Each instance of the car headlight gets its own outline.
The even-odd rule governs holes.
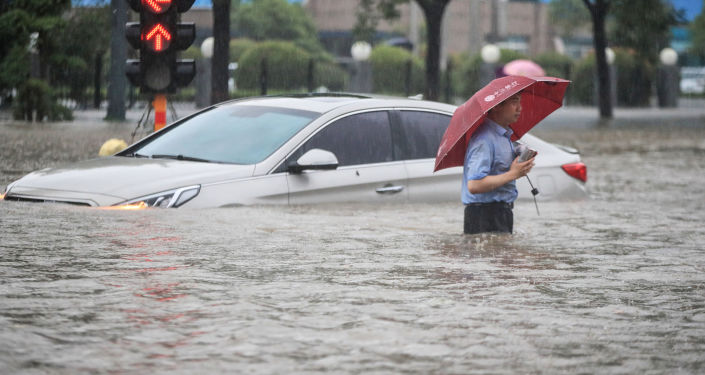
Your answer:
[[[114,207],[146,208],[150,207],[167,208],[174,208],[179,207],[192,199],[198,195],[200,191],[200,185],[193,185],[195,186],[190,186],[166,191],[138,198],[133,199],[117,205]]]
[[[0,193],[0,200],[3,200],[7,193],[11,190],[12,186],[16,183],[16,181],[7,185],[2,193]]]

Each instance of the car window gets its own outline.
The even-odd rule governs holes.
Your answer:
[[[393,160],[391,129],[388,111],[377,111],[351,115],[336,121],[330,124],[316,134],[294,153],[278,171],[283,171],[288,163],[296,160],[307,151],[316,148],[333,152],[336,156],[340,166],[354,165],[385,162]]]
[[[204,112],[186,120],[149,143],[133,151],[146,156],[157,155],[179,155],[221,162],[240,164],[253,164],[262,161],[320,114],[315,112],[275,107],[238,105],[220,107]]]
[[[418,111],[399,111],[400,137],[397,141],[397,148],[400,154],[400,158],[406,160],[412,159],[435,158],[442,137],[450,122],[451,116],[437,113]]]

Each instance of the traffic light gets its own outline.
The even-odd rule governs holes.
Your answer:
[[[139,50],[139,60],[127,60],[126,73],[131,83],[141,88],[142,93],[174,93],[178,86],[185,86],[192,80],[195,74],[195,63],[193,59],[183,60],[177,60],[177,52],[188,48],[193,42],[195,38],[195,23],[178,23],[179,14],[190,9],[195,0],[127,0],[133,10],[140,14],[140,22],[126,23],[126,37],[133,48]]]

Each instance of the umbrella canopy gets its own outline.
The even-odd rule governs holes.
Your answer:
[[[516,93],[521,92],[521,101],[522,111],[518,120],[509,126],[513,131],[512,140],[517,140],[544,118],[561,106],[566,89],[570,81],[552,77],[539,77],[507,76],[494,80],[478,91],[466,102],[457,108],[441,141],[436,158],[434,172],[446,168],[463,165],[467,143],[474,131],[483,123],[489,110]]]
[[[505,75],[516,75],[532,77],[541,77],[546,75],[545,71],[543,70],[541,66],[530,60],[522,59],[517,59],[519,60],[514,60],[508,63],[503,67],[503,71]]]

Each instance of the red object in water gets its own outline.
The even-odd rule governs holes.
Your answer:
[[[587,168],[585,164],[581,162],[576,163],[566,164],[561,166],[566,173],[572,177],[585,182],[587,181]]]
[[[442,169],[463,165],[467,143],[471,135],[484,121],[489,110],[516,93],[521,92],[521,99],[522,111],[518,121],[510,125],[514,133],[512,139],[519,139],[535,125],[562,105],[564,94],[570,81],[558,78],[548,77],[505,76],[494,80],[478,91],[466,102],[457,108],[441,141],[436,158],[434,172]]]

